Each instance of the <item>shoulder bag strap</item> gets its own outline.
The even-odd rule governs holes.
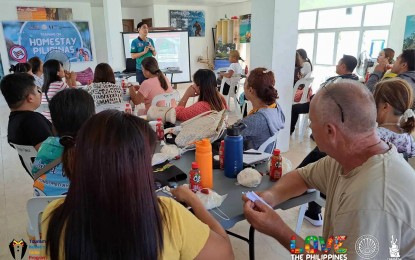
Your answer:
[[[33,177],[34,181],[35,181],[41,176],[55,167],[62,161],[62,157],[59,157],[57,158],[48,164],[43,168],[38,171]]]

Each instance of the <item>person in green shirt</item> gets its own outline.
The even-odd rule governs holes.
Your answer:
[[[148,25],[142,22],[137,24],[137,29],[139,33],[138,37],[132,41],[131,46],[131,58],[136,60],[136,81],[140,84],[146,79],[143,74],[141,64],[142,60],[147,57],[156,56],[156,52],[153,40],[147,37],[148,33]]]

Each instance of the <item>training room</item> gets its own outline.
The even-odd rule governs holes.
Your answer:
[[[415,209],[411,201],[415,193],[415,134],[415,5],[413,0],[174,0],[41,0],[0,1],[0,259],[415,259]]]

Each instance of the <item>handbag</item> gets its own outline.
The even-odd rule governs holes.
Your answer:
[[[181,129],[180,133],[176,137],[175,142],[178,147],[185,147],[194,146],[194,142],[202,139],[207,138],[212,142],[218,139],[223,133],[226,127],[228,116],[226,109],[219,112],[214,110],[205,112],[193,118],[186,121],[181,124]]]
[[[166,107],[150,106],[150,107],[147,112],[147,120],[150,121],[154,121],[158,119],[159,118],[161,118],[163,123],[169,122],[174,124],[176,121],[176,112],[175,108],[170,107]]]

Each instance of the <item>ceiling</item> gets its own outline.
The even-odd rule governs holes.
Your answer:
[[[237,3],[251,1],[249,0],[121,0],[122,4],[122,7],[140,7],[159,4],[162,5],[172,4],[193,5],[214,6],[218,6],[220,5]],[[55,2],[63,2],[67,1],[72,2],[78,2],[91,3],[91,6],[103,6],[103,0],[42,0],[42,2],[52,3]],[[8,0],[0,0],[0,2],[4,2]],[[33,0],[22,0],[25,1],[29,1],[33,2]],[[115,0],[110,0],[113,1]]]

